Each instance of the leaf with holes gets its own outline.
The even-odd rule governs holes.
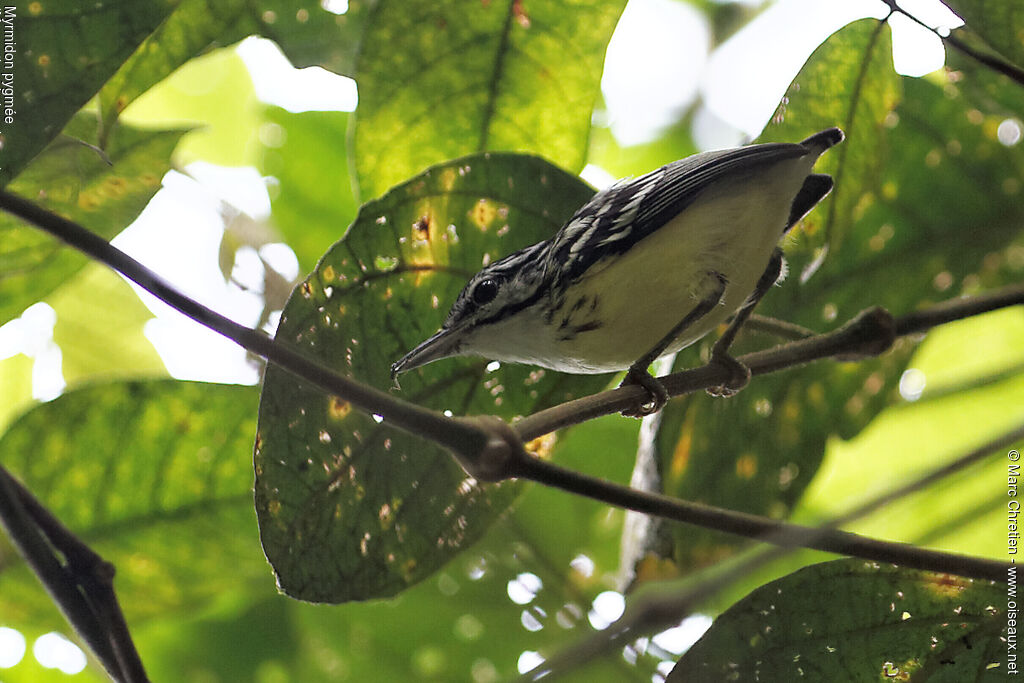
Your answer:
[[[184,130],[156,131],[120,127],[110,146],[107,160],[81,141],[94,142],[96,122],[94,115],[82,113],[75,117],[64,132],[68,135],[55,141],[8,187],[9,191],[37,201],[44,207],[68,217],[107,239],[111,238],[132,222],[160,187],[161,179],[170,167],[169,157]],[[0,324],[17,316],[28,306],[45,297],[85,265],[89,259],[50,236],[3,213],[0,222]]]
[[[601,0],[535,3],[512,0],[469,2],[453,0],[380,0],[366,25],[357,66],[360,102],[353,140],[356,175],[363,197],[371,196],[437,162],[473,152],[509,150],[537,153],[568,169],[579,172],[586,156],[593,106],[598,97],[605,50],[625,2]]]
[[[176,0],[155,3],[148,0],[136,0],[129,2],[83,3],[78,0],[42,0],[3,10],[7,25],[13,29],[16,42],[7,45],[15,51],[5,54],[0,84],[13,90],[13,106],[5,107],[13,121],[8,121],[4,127],[0,152],[0,188],[5,185],[60,132],[72,117],[100,88],[104,83],[174,8]]]
[[[725,612],[677,664],[667,680],[793,681],[802,679],[822,681],[867,681],[886,680],[973,681],[1004,680],[1007,624],[1005,585],[852,560],[840,560],[811,566],[759,588]]]
[[[355,411],[339,398],[326,396],[272,366],[267,370],[261,403],[256,453],[256,504],[264,547],[284,592],[305,600],[335,602],[389,596],[424,578],[479,537],[510,504],[520,489],[515,482],[484,486],[467,477],[445,450]],[[442,164],[364,206],[343,239],[326,252],[315,270],[293,293],[284,310],[276,339],[299,348],[328,366],[379,388],[390,387],[390,364],[437,329],[464,283],[482,264],[550,236],[593,193],[582,181],[535,157],[485,153]],[[496,370],[481,359],[453,359],[435,363],[403,376],[400,396],[440,411],[495,414],[507,420],[603,387],[607,378],[557,375],[528,367],[505,365]]]
[[[948,0],[944,3],[948,5],[966,22],[967,28],[972,30],[982,37],[985,41],[1020,68],[1024,68],[1024,6],[1017,2],[1001,0]],[[958,29],[957,34],[961,33],[964,29]]]

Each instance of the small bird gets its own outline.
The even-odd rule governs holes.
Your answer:
[[[840,128],[829,128],[798,143],[767,143],[701,153],[672,163],[634,179],[625,179],[596,194],[552,237],[488,265],[474,275],[456,299],[441,329],[391,366],[392,376],[443,358],[464,355],[539,366],[561,372],[587,374],[627,370],[623,384],[639,384],[649,391],[650,400],[628,415],[639,416],[658,411],[669,397],[663,386],[646,370],[655,359],[689,346],[732,316],[733,320],[712,349],[711,362],[727,369],[730,379],[711,393],[730,396],[749,382],[750,371],[728,354],[728,347],[756,304],[784,273],[784,262],[778,244],[783,235],[833,189],[832,177],[810,172],[820,154],[845,138]]]

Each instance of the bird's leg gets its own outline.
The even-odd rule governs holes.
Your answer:
[[[737,312],[726,330],[713,346],[709,363],[724,368],[729,374],[729,379],[721,385],[707,388],[707,392],[713,396],[727,397],[733,395],[746,386],[750,379],[750,369],[728,354],[728,349],[733,342],[742,325],[747,321],[756,305],[778,280],[783,270],[783,258],[781,250],[777,248],[773,253],[768,265],[751,294]]]
[[[653,361],[660,357],[669,346],[678,338],[681,333],[713,310],[719,305],[727,284],[725,277],[718,272],[709,273],[712,288],[704,298],[652,348],[630,366],[621,385],[636,384],[646,389],[652,399],[635,410],[622,411],[624,415],[632,417],[641,417],[659,411],[668,400],[668,394],[661,382],[648,373],[648,368]]]

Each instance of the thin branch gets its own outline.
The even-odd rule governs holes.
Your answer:
[[[538,667],[520,677],[518,681],[534,681],[563,673],[612,651],[612,644],[658,632],[680,622],[719,591],[796,549],[791,538],[779,537],[777,546],[735,559],[726,567],[718,566],[700,573],[705,576],[689,577],[684,588],[654,586],[638,594],[631,600],[623,616],[604,630],[593,634],[555,654]],[[883,508],[890,503],[913,494],[940,480],[980,462],[993,453],[1024,439],[1024,422],[997,437],[906,485],[875,497],[832,520],[817,530],[822,534],[853,522]]]
[[[26,488],[11,476],[11,484],[17,491],[26,510],[54,547],[65,557],[68,574],[81,586],[87,601],[104,629],[125,681],[132,682],[149,680],[132,639],[113,587],[115,568],[75,535]]]
[[[655,493],[643,492],[564,468],[523,453],[510,468],[513,477],[524,478],[602,501],[615,506],[764,542],[780,543],[919,569],[951,573],[980,579],[1001,580],[1005,579],[1005,564],[993,560],[919,548],[909,544],[883,541],[836,530],[823,530],[687,501]]]
[[[922,333],[940,325],[1015,305],[1024,304],[1024,284],[1016,284],[974,296],[954,298],[899,317],[896,321],[896,335],[901,336]]]
[[[993,54],[987,54],[975,49],[959,39],[951,32],[947,35],[943,35],[938,29],[929,25],[914,15],[901,8],[896,0],[883,0],[892,12],[897,12],[938,36],[939,38],[964,54],[989,68],[1010,78],[1020,85],[1024,86],[1024,70],[1003,58]]]
[[[797,340],[815,336],[817,333],[812,330],[790,322],[752,312],[743,327],[743,333],[752,331],[774,336],[780,339],[789,340]]]
[[[738,360],[748,367],[754,376],[838,355],[874,355],[890,347],[893,337],[893,324],[891,316],[882,309],[874,308],[866,311],[835,331],[742,356]],[[648,400],[646,390],[636,385],[627,385],[616,389],[576,399],[530,415],[512,425],[520,438],[527,442],[547,433],[601,416],[620,412]],[[671,398],[721,384],[728,379],[726,370],[717,364],[701,367],[672,374],[659,378]]]
[[[148,680],[133,644],[111,586],[113,568],[71,534],[5,469],[0,465],[0,521],[17,549],[69,622],[100,662],[112,679],[126,683],[144,683]],[[64,565],[54,553],[59,550],[68,562]]]
[[[913,481],[886,494],[881,495],[854,508],[832,523],[838,525],[843,525],[867,515],[897,500],[905,498],[941,480],[951,476],[986,459],[990,454],[1024,439],[1024,422],[971,450],[947,464],[937,468]],[[1005,580],[1005,574],[1002,579],[996,580]]]
[[[951,33],[942,39],[961,52],[999,73],[1009,77],[1019,85],[1024,86],[1024,70],[998,56],[983,53],[969,46]]]

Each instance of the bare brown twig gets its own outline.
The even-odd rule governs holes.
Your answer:
[[[945,35],[934,27],[930,26],[919,18],[900,7],[896,0],[883,0],[892,12],[901,14],[926,29],[932,32],[947,44],[995,72],[1005,75],[1014,81],[1019,85],[1024,86],[1024,70],[996,54],[986,53],[972,47],[952,33]]]

